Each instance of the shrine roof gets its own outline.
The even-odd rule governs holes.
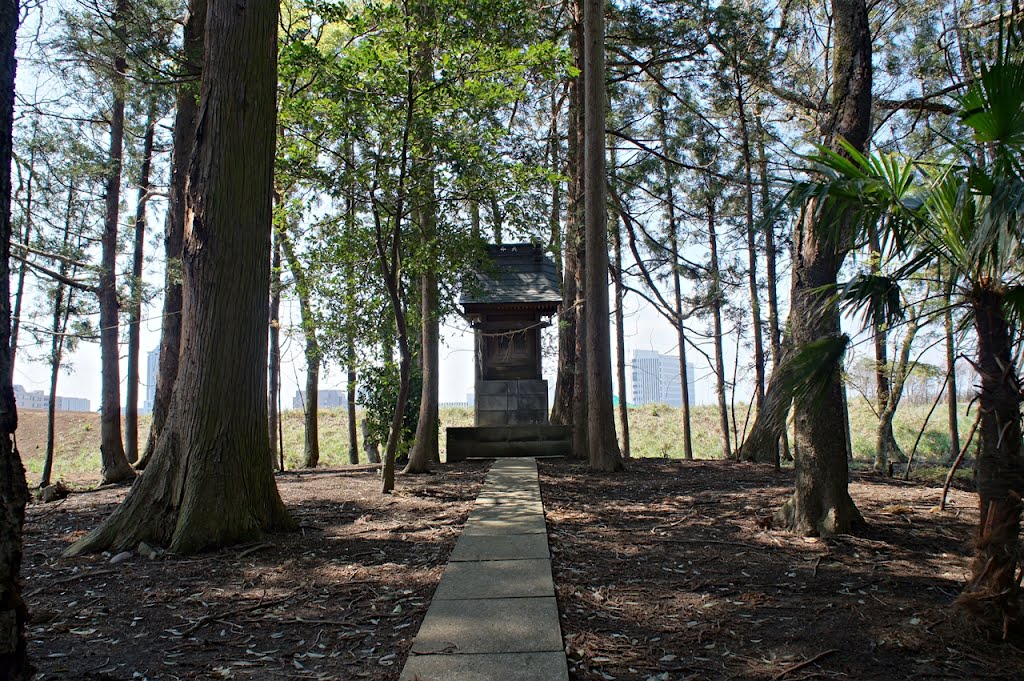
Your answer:
[[[459,300],[462,305],[476,307],[483,305],[539,305],[553,310],[562,300],[561,285],[554,262],[540,246],[528,243],[487,245],[487,253],[491,262],[483,264],[476,273],[476,281],[467,286]]]

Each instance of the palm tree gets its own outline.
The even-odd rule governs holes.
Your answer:
[[[971,577],[958,603],[977,625],[1005,639],[1024,626],[1024,600],[1021,596],[1022,559],[1019,539],[1024,485],[1021,420],[1022,385],[1012,358],[1024,332],[1024,159],[1024,59],[1018,45],[1011,40],[958,100],[960,121],[968,139],[955,144],[952,155],[941,161],[928,163],[882,154],[862,155],[847,145],[845,156],[826,149],[812,158],[819,181],[800,185],[799,195],[817,195],[822,205],[841,206],[852,212],[857,228],[877,223],[888,242],[893,275],[859,275],[839,293],[849,303],[874,309],[885,304],[887,314],[898,313],[899,283],[938,263],[943,273],[951,272],[958,295],[952,302],[969,312],[978,339],[975,367],[980,377],[980,441],[977,459],[977,484],[981,510]]]

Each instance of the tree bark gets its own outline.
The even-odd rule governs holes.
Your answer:
[[[568,178],[565,229],[562,245],[564,256],[564,265],[562,269],[562,302],[559,312],[559,333],[557,373],[550,422],[557,425],[571,425],[578,410],[574,408],[580,387],[574,384],[582,362],[578,353],[581,313],[578,307],[580,270],[580,247],[583,237],[582,225],[583,121],[582,87],[585,75],[582,71],[582,18],[578,0],[568,0],[572,24],[570,43],[575,65],[580,74],[569,80],[568,90],[569,94],[566,171]],[[574,449],[574,454],[583,450]]]
[[[626,392],[626,364],[624,320],[623,305],[624,295],[621,240],[621,230],[617,213],[613,213],[613,225],[612,230],[614,265],[613,274],[614,278],[615,308],[614,314],[617,338],[616,347],[616,373],[617,391],[619,395],[619,420],[622,430],[622,454],[625,459],[630,457],[630,442],[628,400]]]
[[[47,438],[43,469],[39,486],[43,488],[50,485],[54,459],[57,388],[68,324],[75,290],[57,281],[53,304],[53,313],[51,323],[51,365],[50,392],[47,421]],[[74,211],[75,189],[73,183],[68,189],[68,200],[65,213],[62,240],[62,254],[70,244],[71,227]],[[61,260],[58,272],[65,277],[75,275],[68,260]]]
[[[901,460],[905,459],[893,432],[893,416],[895,412],[895,405],[890,413],[887,408],[890,402],[891,391],[887,341],[888,337],[884,310],[881,305],[875,305],[872,324],[875,358],[876,402],[879,420],[876,430],[875,460],[873,466],[875,471],[881,473],[886,472],[890,459]],[[876,275],[880,273],[881,253],[877,226],[869,226],[869,255],[871,272]]]
[[[153,152],[156,118],[155,109],[151,108],[148,116],[144,135],[142,161],[140,171],[135,222],[131,306],[129,312],[129,332],[125,419],[126,458],[131,464],[139,461],[138,408],[140,377],[139,373],[141,334],[143,252],[146,228],[146,209],[151,189],[150,176]]]
[[[28,160],[28,178],[26,182],[26,194],[24,211],[25,217],[24,231],[20,236],[22,244],[29,245],[31,238],[33,225],[35,164],[36,160],[38,133],[38,117],[33,123],[33,129],[31,141],[31,147]],[[25,285],[28,266],[26,261],[22,261],[19,266],[17,284],[14,296],[14,307],[11,322],[11,368],[13,372],[18,347],[21,313],[25,296]]]
[[[624,467],[615,433],[612,397],[612,380],[609,320],[607,214],[606,186],[607,182],[605,133],[606,103],[603,2],[598,0],[584,0],[584,70],[586,74],[584,85],[584,200],[586,257],[585,272],[586,322],[587,432],[590,469],[597,472],[616,472]]]
[[[349,452],[349,464],[354,465],[359,463],[358,447],[356,402],[357,396],[357,377],[354,335],[350,332],[348,336],[346,357],[347,365],[347,405]]]
[[[440,342],[438,277],[436,266],[438,260],[437,225],[437,207],[434,176],[436,172],[431,125],[429,121],[420,121],[416,128],[420,151],[414,167],[420,202],[416,210],[418,218],[421,245],[424,255],[420,280],[421,371],[422,375],[420,402],[414,441],[403,472],[409,474],[421,474],[429,471],[431,462],[439,461],[439,346]],[[434,65],[433,46],[426,38],[417,49],[418,71],[417,78],[423,86],[432,81]],[[430,3],[420,1],[418,5],[419,23],[425,29],[434,25],[435,17]]]
[[[0,669],[3,676],[11,681],[26,681],[32,677],[34,671],[27,656],[24,632],[28,619],[28,611],[21,595],[20,568],[23,554],[22,533],[25,517],[25,508],[29,495],[24,472],[14,438],[17,425],[17,415],[12,383],[10,284],[11,200],[11,177],[14,94],[16,64],[15,43],[19,17],[18,2],[6,2],[0,9]]]
[[[737,111],[741,136],[741,145],[744,169],[744,193],[748,264],[748,280],[751,305],[751,323],[754,347],[755,391],[755,410],[760,411],[764,400],[765,382],[765,362],[757,265],[758,258],[753,203],[754,198],[753,165],[742,77],[737,68],[735,72]]]
[[[439,458],[439,353],[438,284],[436,272],[428,271],[421,276],[421,332],[422,380],[421,399],[414,444],[409,454],[409,460],[403,472],[410,474],[425,473],[429,471],[431,462]]]
[[[158,374],[150,429],[144,454],[136,468],[143,469],[149,462],[166,420],[172,392],[179,370],[182,327],[182,261],[184,237],[187,171],[196,135],[198,82],[202,73],[204,45],[208,0],[189,0],[188,16],[184,28],[182,54],[182,79],[175,96],[176,111],[174,119],[167,220],[165,224],[164,247],[166,268]]]
[[[673,309],[679,354],[681,389],[681,417],[683,429],[683,439],[684,459],[693,460],[690,405],[691,399],[689,392],[686,352],[686,334],[682,292],[682,276],[678,265],[680,257],[679,240],[679,222],[676,215],[675,171],[666,158],[662,163],[665,185],[669,242],[673,287]],[[664,93],[660,93],[658,99],[658,117],[659,135],[664,149],[668,144],[668,137]]]
[[[113,96],[109,126],[110,134],[105,191],[105,214],[101,245],[102,251],[98,293],[101,352],[101,472],[102,484],[118,483],[133,478],[135,474],[126,457],[122,437],[121,409],[120,400],[119,303],[117,293],[117,265],[120,189],[122,170],[125,106],[125,81],[126,61],[121,47],[121,52],[114,57]],[[126,0],[118,0],[113,20],[115,33],[120,30],[121,19],[127,10]]]
[[[820,400],[798,399],[795,403],[796,452],[795,459],[796,489],[793,496],[779,512],[776,520],[798,534],[826,536],[853,531],[865,523],[848,492],[848,470],[841,399],[841,379],[837,361],[822,391]],[[826,291],[835,287],[849,238],[846,234],[827,234],[826,221],[834,221],[835,215],[821,214],[810,204],[795,228],[793,254],[790,325],[798,353],[813,343],[839,340],[840,334],[838,306]],[[871,96],[872,84],[871,43],[867,10],[864,0],[831,0],[834,28],[832,118],[825,133],[830,148],[838,149],[837,138],[845,138],[857,151],[865,150],[871,133]]]
[[[977,484],[980,507],[979,531],[975,541],[975,556],[971,565],[971,577],[958,603],[981,627],[997,637],[1004,639],[1020,631],[1024,609],[1019,572],[1021,568],[1020,524],[1024,486],[1024,457],[1021,450],[1021,383],[1014,369],[1010,326],[1004,315],[1004,291],[976,284],[970,295],[978,344],[977,353],[977,369],[980,376],[980,444],[977,461]]]
[[[168,416],[149,466],[121,505],[97,529],[68,549],[67,555],[134,547],[142,540],[168,547],[172,552],[190,553],[258,539],[264,532],[295,528],[277,492],[269,460],[267,421],[267,338],[275,131],[277,5],[273,3],[210,0],[207,18],[203,84],[194,151],[189,167],[183,271],[184,283],[181,369],[174,388]]]
[[[945,308],[944,317],[945,344],[947,367],[947,386],[948,426],[950,441],[950,450],[947,462],[951,463],[958,458],[960,450],[960,442],[958,422],[957,385],[955,366],[957,352],[951,306],[953,289],[956,281],[950,272],[947,282],[943,285],[944,291],[943,299]]]
[[[300,314],[305,345],[304,355],[306,362],[306,376],[304,410],[304,450],[302,468],[315,468],[319,461],[318,412],[318,395],[321,354],[316,329],[316,322],[313,315],[309,284],[290,238],[282,229],[278,236],[283,253],[291,271],[300,305]]]
[[[730,438],[729,414],[726,400],[722,316],[723,297],[721,287],[716,226],[716,208],[714,198],[710,196],[707,201],[707,222],[710,257],[710,288],[714,342],[714,369],[716,381],[716,393],[718,405],[719,426],[722,458],[728,460],[732,458]]]
[[[268,409],[269,417],[268,428],[271,465],[273,469],[280,469],[282,465],[279,461],[278,453],[280,448],[279,435],[281,416],[278,399],[281,388],[280,310],[282,281],[281,280],[281,245],[279,232],[275,229],[272,233],[272,251],[270,300],[269,349],[268,365],[269,381]]]

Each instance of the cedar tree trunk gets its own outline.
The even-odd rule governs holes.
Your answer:
[[[122,53],[114,58],[113,95],[110,123],[110,140],[106,172],[104,229],[101,238],[101,266],[98,293],[101,354],[101,475],[103,484],[117,483],[133,478],[135,474],[126,458],[122,437],[120,394],[119,305],[116,282],[120,188],[122,173],[125,103],[125,80],[126,60]],[[115,32],[125,8],[126,0],[118,0],[114,16]]]
[[[150,109],[144,134],[142,164],[140,170],[135,223],[131,306],[129,312],[129,337],[125,415],[126,458],[131,464],[139,460],[138,414],[139,388],[140,381],[139,370],[141,331],[143,251],[146,227],[146,208],[150,192],[150,173],[152,162],[155,127],[155,111]]]
[[[613,472],[622,470],[624,466],[616,437],[612,399],[612,388],[608,282],[607,187],[605,131],[606,105],[603,2],[599,0],[584,0],[584,123],[584,174],[586,334],[585,338],[587,389],[587,440],[590,469],[597,472]]]
[[[572,14],[573,30],[569,39],[575,65],[581,72],[568,83],[569,104],[568,111],[566,172],[568,180],[564,237],[561,241],[564,263],[562,270],[562,302],[559,312],[558,363],[550,422],[557,425],[571,425],[577,412],[574,408],[578,391],[574,381],[579,369],[578,339],[581,317],[577,305],[579,296],[580,248],[583,236],[582,226],[583,124],[582,86],[584,78],[581,61],[581,20],[578,0],[568,2]],[[582,450],[578,454],[574,448],[574,456],[582,456]]]
[[[265,532],[295,528],[277,492],[269,460],[267,424],[267,338],[275,128],[277,5],[273,3],[210,0],[207,19],[202,91],[193,157],[189,165],[183,272],[181,365],[165,424],[148,468],[119,507],[95,531],[69,548],[67,555],[132,548],[143,540],[168,547],[173,552],[190,553],[257,539]]]
[[[319,463],[318,407],[319,372],[321,360],[321,353],[317,336],[308,281],[290,238],[283,229],[277,232],[280,244],[292,274],[300,306],[300,314],[305,342],[306,377],[304,411],[304,451],[302,467],[315,468]]]
[[[718,243],[716,229],[716,213],[714,197],[709,197],[707,201],[707,221],[710,256],[710,278],[714,344],[714,369],[716,381],[716,393],[718,405],[719,426],[722,458],[728,460],[732,458],[729,427],[729,414],[726,401],[722,316],[722,296],[718,252]]]
[[[18,2],[5,2],[0,9],[0,675],[11,681],[27,681],[34,673],[27,656],[24,632],[28,617],[27,608],[21,596],[20,570],[22,557],[22,533],[25,517],[25,507],[29,497],[25,474],[14,439],[18,421],[12,383],[10,284],[11,200],[11,178],[14,89],[16,64],[15,55],[15,41],[19,17]]]
[[[143,469],[151,457],[166,420],[172,391],[179,369],[182,326],[182,279],[181,264],[184,236],[187,170],[196,135],[198,85],[202,69],[207,0],[189,0],[189,8],[183,36],[182,82],[178,87],[175,99],[176,111],[174,119],[167,220],[165,224],[164,247],[166,268],[158,374],[150,430],[144,455],[137,468]]]

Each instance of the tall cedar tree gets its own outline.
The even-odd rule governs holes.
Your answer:
[[[113,17],[116,51],[113,57],[112,88],[112,105],[110,117],[110,139],[106,175],[104,227],[101,240],[102,260],[98,289],[101,355],[101,471],[103,483],[117,483],[133,478],[135,474],[126,457],[123,443],[120,401],[119,305],[116,280],[118,244],[118,234],[125,120],[126,63],[123,24],[128,8],[126,0],[117,0]]]
[[[187,553],[253,540],[265,532],[294,528],[277,491],[271,470],[267,425],[267,338],[275,128],[277,3],[211,0],[208,7],[202,88],[194,149],[189,166],[184,247],[181,362],[167,417],[150,464],[122,504],[97,529],[68,549],[68,555],[132,547],[144,540],[167,546],[172,552]]]
[[[25,474],[14,439],[14,433],[17,427],[17,415],[12,383],[12,361],[10,339],[10,253],[11,227],[11,175],[15,70],[15,41],[18,24],[18,3],[9,0],[0,6],[0,680],[21,681],[31,678],[33,670],[28,661],[24,631],[29,614],[20,594],[20,569],[22,557],[22,535],[28,492]]]
[[[607,211],[606,188],[607,181],[605,133],[606,103],[603,1],[587,0],[584,4],[584,124],[584,173],[586,334],[587,434],[590,468],[595,471],[614,472],[624,467],[616,437],[612,397],[612,378],[609,316]]]
[[[777,514],[776,521],[796,533],[813,536],[826,536],[854,531],[864,521],[848,492],[848,469],[843,392],[838,358],[833,358],[829,373],[819,399],[798,398],[794,405],[797,454],[795,458],[796,489],[792,497]],[[794,242],[790,323],[795,344],[799,352],[821,343],[836,343],[841,339],[838,304],[827,291],[834,288],[846,251],[844,235],[829,234],[830,215],[810,204],[795,227]],[[828,146],[839,150],[839,140],[844,139],[861,152],[867,145],[871,132],[871,98],[872,84],[871,39],[865,0],[831,0],[834,28],[832,118],[826,131]]]
[[[207,0],[190,0],[187,19],[184,28],[181,67],[181,80],[175,96],[176,113],[174,121],[168,211],[165,227],[164,246],[166,268],[158,374],[150,430],[143,456],[137,468],[144,468],[152,455],[166,419],[172,391],[178,372],[181,331],[182,287],[180,267],[185,222],[186,186],[186,175],[195,137],[198,85],[201,72],[207,5]]]

